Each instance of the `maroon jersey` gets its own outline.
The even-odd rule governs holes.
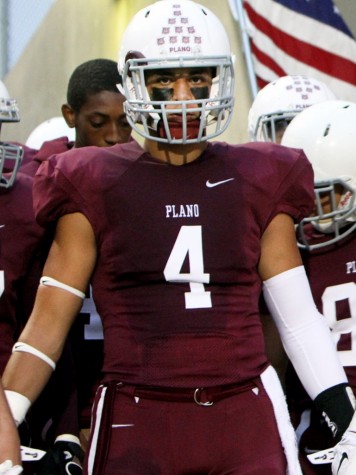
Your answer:
[[[2,372],[11,353],[11,349],[26,318],[25,313],[30,310],[38,284],[38,273],[33,271],[37,267],[41,252],[41,246],[44,230],[36,223],[32,203],[32,189],[33,179],[19,172],[13,187],[0,193],[0,267],[1,285],[0,312],[0,371]],[[31,275],[35,276],[36,283],[31,282]]]
[[[61,153],[70,150],[73,146],[73,142],[69,142],[67,137],[61,137],[43,143],[39,150],[35,150],[30,148],[26,146],[23,146],[25,152],[24,155],[24,159],[21,166],[21,172],[27,174],[31,176],[35,175],[40,164],[47,159],[50,155]]]
[[[41,166],[36,176],[34,190],[37,219],[43,225],[50,225],[66,213],[81,212],[89,219],[95,234],[100,256],[92,280],[94,299],[103,323],[105,342],[104,372],[106,380],[113,379],[135,384],[183,387],[203,387],[242,382],[257,377],[267,365],[258,309],[261,282],[257,270],[260,254],[260,238],[271,220],[277,213],[287,213],[297,221],[310,213],[313,206],[313,179],[311,166],[302,152],[271,144],[253,144],[234,146],[216,142],[209,144],[200,158],[187,165],[176,167],[153,159],[136,142],[105,148],[88,147],[52,157]]]

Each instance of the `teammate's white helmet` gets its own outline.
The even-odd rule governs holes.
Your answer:
[[[142,9],[135,15],[124,33],[119,54],[118,67],[123,79],[123,93],[126,98],[125,108],[130,125],[142,136],[154,140],[167,143],[193,143],[209,139],[222,133],[230,121],[233,108],[233,93],[234,81],[233,58],[227,34],[221,22],[209,9],[190,0],[162,0]],[[216,72],[209,98],[190,101],[151,101],[145,85],[145,72],[149,70],[193,67],[213,68]],[[196,105],[190,112],[200,112],[200,123],[197,137],[189,138],[186,121],[187,105]],[[169,113],[183,114],[182,138],[177,139],[172,136],[167,120]],[[164,126],[165,137],[157,137],[156,131],[159,123]],[[175,105],[174,109],[167,110],[166,105]]]
[[[45,121],[40,124],[31,132],[26,141],[26,145],[31,148],[36,149],[40,149],[43,143],[46,141],[52,140],[63,136],[67,137],[69,141],[75,141],[75,129],[69,127],[62,116],[53,117]]]
[[[281,77],[271,82],[259,91],[250,109],[248,117],[248,130],[250,141],[270,141],[275,142],[279,127],[283,131],[295,115],[314,104],[328,100],[335,100],[336,97],[326,84],[308,76],[296,75],[290,75]]]
[[[298,238],[302,247],[307,247],[311,249],[325,246],[340,240],[356,229],[356,102],[333,100],[311,106],[294,118],[287,128],[282,139],[282,144],[291,147],[302,148],[313,166],[315,186],[315,201],[316,205],[315,216],[304,219],[298,228]],[[325,241],[321,244],[310,245],[308,241],[308,228],[311,224],[319,232],[326,235]],[[325,199],[329,206],[325,209]]]
[[[23,151],[22,147],[14,144],[4,142],[0,142],[0,188],[10,188],[13,184],[16,178],[17,173],[22,161],[23,155]],[[20,118],[18,106],[16,100],[10,98],[10,95],[6,87],[2,81],[0,81],[0,129],[3,122],[18,122]]]

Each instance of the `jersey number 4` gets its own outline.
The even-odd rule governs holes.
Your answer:
[[[205,290],[204,284],[210,283],[210,274],[204,272],[203,246],[202,243],[202,230],[201,226],[182,226],[180,230],[164,270],[165,279],[169,282],[189,283],[190,291],[185,293],[185,306],[187,309],[208,308],[212,307],[211,297],[211,293]],[[183,264],[188,257],[189,267],[189,273],[182,272]]]

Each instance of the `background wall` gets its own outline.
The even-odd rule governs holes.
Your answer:
[[[140,9],[154,1],[152,0],[56,0],[20,58],[4,79],[5,84],[9,90],[12,97],[16,98],[19,104],[21,115],[21,122],[17,124],[5,124],[2,128],[1,140],[16,140],[24,143],[31,131],[41,122],[51,117],[60,115],[60,107],[66,100],[66,89],[68,80],[75,67],[84,61],[99,57],[103,57],[116,60],[122,33],[131,17]],[[247,114],[252,100],[247,79],[247,75],[241,48],[239,27],[233,19],[229,9],[228,0],[199,0],[199,2],[212,10],[222,21],[227,30],[236,58],[236,85],[235,89],[236,105],[233,119],[227,131],[217,139],[236,143],[247,141]],[[346,22],[356,37],[356,0],[335,0]]]

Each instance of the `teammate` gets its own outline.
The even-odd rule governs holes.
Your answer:
[[[336,99],[334,94],[326,84],[312,77],[305,75],[286,75],[272,81],[259,91],[251,106],[248,116],[248,133],[251,141],[272,142],[280,144],[284,131],[292,119],[302,111],[314,104]],[[278,332],[273,321],[267,311],[262,300],[261,305],[261,320],[265,337],[266,351],[283,384],[288,360],[283,349]]]
[[[94,403],[90,446],[87,452],[84,472],[101,475],[211,473],[280,475],[301,473],[284,399],[278,380],[265,355],[257,302],[262,286],[272,313],[281,325],[281,331],[292,360],[310,396],[338,427],[334,437],[338,441],[355,413],[345,374],[337,358],[329,332],[313,303],[295,239],[294,224],[310,214],[313,204],[313,180],[311,166],[303,153],[272,144],[231,145],[209,141],[226,129],[233,110],[233,62],[228,38],[220,21],[206,8],[190,0],[162,0],[137,12],[124,34],[119,56],[119,68],[123,75],[127,117],[133,128],[145,137],[143,149],[135,142],[99,149],[90,147],[51,157],[39,169],[34,189],[37,218],[42,225],[56,226],[56,234],[44,270],[32,314],[4,373],[4,386],[17,394],[17,417],[21,419],[50,376],[90,282],[104,329],[104,377]],[[313,344],[312,336],[318,336],[318,348]]]
[[[314,104],[328,100],[335,100],[336,98],[334,94],[326,84],[314,78],[304,75],[287,75],[279,78],[271,82],[259,91],[249,111],[248,118],[248,130],[250,141],[271,141],[276,143],[280,143],[284,132],[289,123],[298,113]]]
[[[0,432],[5,435],[1,438],[0,451],[0,473],[6,475],[17,475],[21,473],[19,436],[6,400],[1,382],[0,383]],[[23,153],[21,148],[5,143],[0,143],[0,194],[13,185],[19,166],[20,166]],[[5,86],[0,80],[0,129],[3,122],[19,122],[19,114],[16,101],[11,99]],[[10,313],[8,315],[8,326],[3,326],[0,321],[0,329],[2,344],[6,342],[8,332],[2,330],[14,330],[15,324]],[[0,274],[0,296],[3,292],[5,283],[4,269],[1,265]],[[11,170],[10,174],[5,175],[3,172],[7,167]],[[0,261],[2,264],[1,253],[0,255]],[[5,364],[1,359],[0,364]]]
[[[35,222],[32,203],[32,191],[33,177],[41,163],[54,153],[61,153],[75,147],[86,145],[108,146],[130,140],[131,130],[123,110],[124,98],[116,87],[121,80],[115,61],[100,58],[83,63],[75,69],[68,83],[67,102],[61,108],[71,130],[77,132],[69,135],[67,130],[63,134],[63,127],[58,128],[58,121],[48,120],[40,130],[41,134],[36,143],[30,142],[31,146],[41,146],[37,152],[27,146],[22,147],[25,151],[25,158],[15,186],[11,191],[1,196],[1,216],[6,224],[2,238],[2,248],[6,266],[7,292],[2,295],[0,309],[0,325],[5,327],[1,344],[0,356],[3,369],[11,353],[11,349],[20,331],[19,322],[26,321],[32,307],[44,259],[37,260],[39,252],[44,255],[46,247],[42,239],[43,229]],[[92,389],[100,374],[102,358],[102,329],[97,323],[99,319],[92,301],[89,297],[83,306],[83,312],[72,331],[75,337],[74,361],[77,367],[77,376],[73,372],[73,357],[68,347],[51,382],[27,418],[31,427],[32,445],[43,448],[56,441],[54,448],[41,462],[41,467],[36,467],[37,475],[47,473],[50,469],[55,473],[59,468],[53,467],[53,459],[61,460],[64,465],[72,461],[68,458],[62,461],[68,450],[77,458],[81,455],[79,447],[78,404],[80,413],[80,427],[89,427],[88,412]],[[24,471],[31,471],[29,463]],[[43,437],[47,443],[43,447]],[[83,341],[88,334],[90,339]],[[20,300],[22,305],[15,305]],[[71,135],[76,142],[70,140]]]
[[[286,129],[281,143],[288,146],[303,148],[312,164],[315,175],[315,211],[312,216],[304,219],[297,228],[297,234],[314,299],[319,310],[324,315],[331,330],[333,339],[352,388],[356,390],[356,362],[354,340],[356,309],[355,289],[356,279],[355,254],[356,239],[356,163],[354,154],[356,147],[356,138],[354,127],[356,120],[356,104],[348,101],[331,101],[315,105],[297,116]],[[314,465],[305,457],[316,451],[334,446],[332,433],[320,414],[314,410],[312,403],[303,390],[293,371],[289,368],[286,388],[289,405],[298,433],[302,466],[306,475],[331,474],[331,464]],[[317,454],[317,462],[324,458]]]

